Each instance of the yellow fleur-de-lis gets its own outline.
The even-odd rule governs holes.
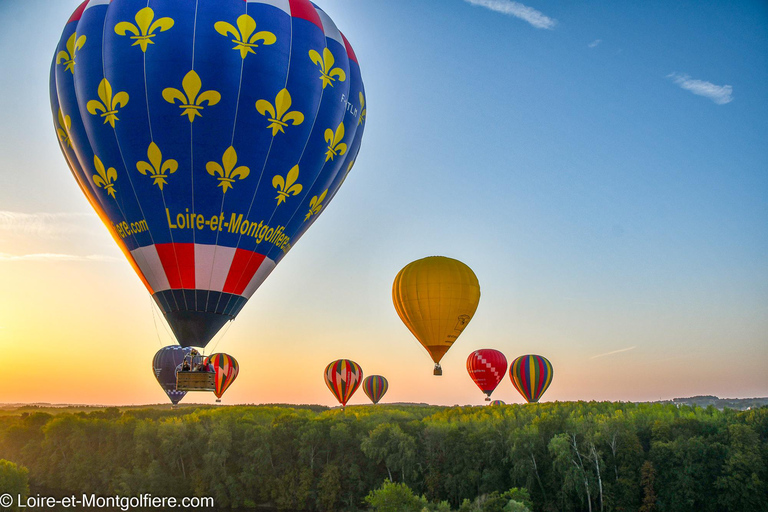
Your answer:
[[[279,175],[274,175],[272,182],[274,188],[278,190],[277,201],[277,205],[279,205],[287,199],[291,195],[296,196],[302,191],[303,187],[301,184],[295,183],[298,178],[299,172],[299,166],[297,164],[290,170],[285,178]]]
[[[266,31],[255,32],[257,24],[253,18],[247,14],[243,14],[237,18],[237,28],[228,22],[220,21],[214,24],[215,30],[222,35],[226,36],[230,34],[235,38],[231,40],[235,45],[234,49],[240,51],[241,57],[244,60],[249,53],[255,54],[254,48],[260,46],[256,43],[261,40],[264,45],[272,45],[277,41],[276,37],[272,32]]]
[[[323,81],[323,89],[328,85],[333,86],[333,82],[337,79],[341,82],[346,81],[346,73],[340,68],[334,68],[335,59],[331,51],[327,48],[324,48],[322,58],[316,50],[310,50],[309,55],[312,61],[313,62],[320,67],[321,73],[320,79]]]
[[[134,41],[133,46],[140,46],[142,52],[146,52],[147,48],[149,44],[155,44],[152,40],[156,35],[154,32],[158,30],[161,32],[166,31],[174,26],[174,20],[168,17],[164,17],[154,21],[154,11],[149,7],[145,7],[138,11],[135,16],[136,24],[128,22],[121,22],[117,23],[114,30],[119,35],[124,36],[129,32],[135,35],[129,37]]]
[[[193,69],[185,75],[182,83],[183,93],[179,90],[175,88],[167,88],[163,90],[162,95],[165,100],[170,103],[174,104],[178,99],[180,103],[179,108],[183,109],[182,115],[187,115],[190,122],[193,122],[196,116],[202,117],[200,111],[204,108],[203,103],[207,103],[207,107],[217,104],[221,99],[221,95],[219,92],[212,90],[205,91],[201,93],[202,83],[198,74]]]
[[[277,93],[274,105],[268,101],[263,99],[257,101],[255,105],[258,112],[263,115],[268,117],[270,124],[266,127],[271,129],[274,137],[279,131],[284,133],[284,128],[289,122],[294,126],[302,124],[304,120],[304,115],[298,111],[289,111],[292,101],[290,93],[285,88]]]
[[[104,165],[98,156],[94,155],[94,163],[97,173],[93,175],[93,180],[97,187],[104,189],[111,197],[115,198],[115,187],[114,182],[117,178],[117,171],[112,167],[107,168],[106,170]]]
[[[138,171],[145,176],[148,172],[154,181],[153,184],[158,186],[162,192],[164,186],[167,182],[168,174],[175,173],[178,168],[178,161],[170,159],[163,162],[161,150],[153,141],[148,148],[147,154],[149,162],[141,161],[137,162],[136,166]]]
[[[324,138],[328,145],[328,150],[326,153],[326,161],[331,160],[336,156],[345,155],[348,146],[340,141],[344,138],[345,131],[343,123],[341,122],[335,131],[329,128],[324,131]]]
[[[223,153],[222,164],[213,161],[206,163],[206,170],[212,176],[218,175],[219,186],[223,188],[223,193],[233,186],[235,179],[245,179],[250,173],[250,169],[245,166],[240,166],[236,167],[237,163],[237,155],[234,147],[231,146]]]
[[[359,97],[361,105],[361,112],[358,124],[359,125],[364,123],[366,115],[365,100],[364,96],[362,92],[359,92]]]
[[[67,70],[74,74],[75,56],[76,52],[83,47],[86,41],[86,36],[82,35],[78,38],[76,33],[73,33],[68,40],[66,44],[66,49],[59,52],[56,57],[57,64],[61,63],[65,65],[65,70]]]
[[[310,207],[309,211],[305,217],[305,221],[309,219],[310,217],[319,213],[323,206],[322,203],[327,195],[328,189],[326,189],[319,197],[314,195],[310,201]]]
[[[57,129],[57,134],[62,144],[66,144],[67,147],[72,147],[71,139],[69,135],[69,131],[71,127],[71,120],[70,116],[64,116],[62,111],[60,108],[58,111],[58,122],[59,126]]]
[[[86,105],[88,112],[95,116],[99,111],[104,119],[104,124],[109,123],[114,129],[115,125],[115,121],[120,120],[117,116],[118,109],[123,107],[129,102],[129,95],[123,91],[119,92],[113,96],[112,86],[105,77],[101,82],[98,88],[98,95],[101,101],[93,100],[88,101]]]

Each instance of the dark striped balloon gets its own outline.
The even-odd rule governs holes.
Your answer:
[[[324,374],[325,382],[329,389],[343,407],[344,407],[360,385],[363,378],[363,373],[361,367],[353,361],[346,359],[339,359],[329,364],[326,368]]]
[[[379,375],[372,375],[365,378],[363,382],[363,389],[365,393],[374,404],[377,404],[388,390],[388,383],[387,379]]]
[[[185,356],[190,352],[191,348],[185,348],[177,345],[173,345],[162,348],[155,354],[152,365],[154,374],[158,382],[169,398],[174,406],[176,405],[183,399],[187,391],[176,391],[176,369],[182,362]]]
[[[207,358],[206,363],[212,366],[215,373],[215,386],[214,393],[217,398],[218,403],[224,393],[235,380],[239,372],[239,364],[235,358],[227,354],[218,353],[212,355]]]
[[[533,403],[538,402],[540,398],[550,385],[553,377],[553,369],[552,365],[545,357],[537,355],[524,355],[515,359],[510,367],[510,377],[514,386],[529,403]]]

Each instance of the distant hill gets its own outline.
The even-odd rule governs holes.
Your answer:
[[[654,402],[655,403],[683,405],[705,407],[712,406],[720,410],[727,408],[737,410],[747,410],[768,405],[768,397],[750,398],[720,398],[716,396],[707,395],[698,396],[683,398],[675,398],[671,400],[665,400]]]

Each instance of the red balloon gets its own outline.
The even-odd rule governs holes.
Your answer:
[[[479,388],[487,395],[485,400],[490,401],[491,394],[502,380],[507,370],[507,361],[504,355],[499,351],[492,349],[481,349],[470,354],[467,360],[467,370],[470,376]]]
[[[217,398],[216,402],[220,402],[221,397],[228,388],[235,380],[239,372],[239,365],[235,358],[227,354],[217,353],[208,357],[205,362],[210,365],[215,373],[215,388],[214,393]]]

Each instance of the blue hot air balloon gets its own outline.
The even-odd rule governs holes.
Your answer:
[[[78,184],[154,298],[181,345],[204,347],[226,322],[233,319],[264,280],[332,200],[356,160],[366,122],[366,100],[357,59],[351,45],[325,12],[307,0],[110,0],[85,0],[66,23],[52,63],[50,89],[52,112],[60,147]]]
[[[188,355],[191,349],[176,345],[164,347],[157,352],[153,359],[153,371],[158,382],[173,404],[176,405],[184,398],[187,391],[176,391],[176,373],[177,369],[182,363],[186,355]]]

